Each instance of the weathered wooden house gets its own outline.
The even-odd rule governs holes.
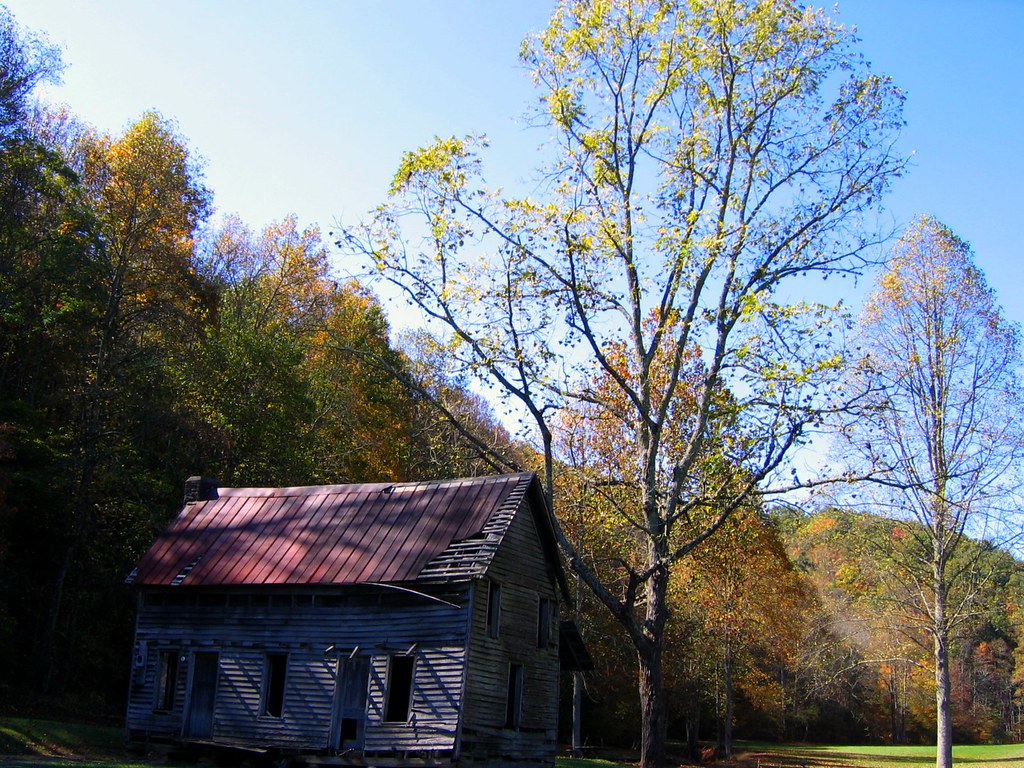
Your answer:
[[[137,586],[139,604],[127,719],[128,737],[134,740],[178,740],[315,754],[357,764],[449,764],[554,763],[561,636],[564,669],[574,667],[572,627],[560,626],[558,605],[567,592],[548,507],[535,475],[519,474],[441,482],[274,488],[224,488],[194,477],[186,490],[186,505],[139,563],[129,580]]]

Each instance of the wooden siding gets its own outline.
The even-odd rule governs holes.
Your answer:
[[[450,751],[455,749],[461,705],[462,678],[465,655],[464,647],[416,649],[410,713],[407,723],[384,722],[384,703],[386,695],[388,655],[378,655],[371,660],[366,732],[364,750],[368,753]]]
[[[136,634],[136,655],[144,652],[144,664],[140,667],[133,667],[129,695],[128,727],[144,727],[148,730],[167,735],[177,735],[181,733],[184,714],[185,692],[189,666],[189,652],[178,643],[161,641],[158,637],[140,641]],[[166,711],[158,710],[158,680],[160,652],[173,652],[183,658],[177,667],[174,683],[174,703],[172,708]],[[144,717],[135,719],[140,725],[133,725],[132,709],[146,713]]]
[[[236,540],[235,561],[250,576],[225,570],[225,583],[194,585],[201,562],[225,560],[216,546],[189,558],[175,547],[155,548],[157,560],[178,558],[174,579],[147,583],[142,569],[136,645],[145,649],[133,666],[127,725],[131,737],[181,737],[188,717],[188,698],[197,654],[218,654],[216,682],[211,726],[213,742],[329,753],[347,732],[346,746],[361,745],[366,760],[424,757],[467,764],[553,764],[556,748],[558,672],[557,600],[567,589],[546,512],[530,505],[543,502],[539,484],[531,474],[457,483],[477,486],[474,510],[488,515],[481,528],[454,501],[442,510],[435,488],[374,488],[376,495],[391,498],[373,517],[377,528],[395,533],[392,522],[408,514],[413,494],[444,523],[414,544],[413,534],[386,536],[384,543],[359,539],[361,569],[351,575],[363,585],[311,584],[298,579],[275,585],[258,570],[315,558],[318,570],[326,565],[320,555],[337,551],[332,539],[322,539],[323,547],[283,546],[304,532],[300,517],[318,526],[324,508],[311,498],[300,509],[290,500],[259,529]],[[385,721],[389,658],[399,655],[415,658],[407,722]],[[281,717],[264,715],[264,680],[268,654],[287,654]],[[339,661],[355,657],[366,682],[366,698],[350,708],[341,723]],[[159,651],[172,649],[180,655],[172,711],[157,712]],[[396,578],[395,566],[410,554],[424,555],[436,537],[450,542],[407,580],[383,585],[375,579]],[[516,727],[505,727],[510,663],[522,668],[522,709]],[[314,496],[335,492],[333,487],[312,489],[246,489],[255,507],[298,491]],[[501,586],[501,622],[497,638],[487,635],[488,587],[493,582]],[[552,634],[546,648],[537,644],[538,606],[542,599],[550,600]],[[278,565],[267,566],[255,553],[267,550]],[[239,500],[228,493],[222,501],[227,514]],[[351,718],[362,709],[364,716],[355,730]]]
[[[537,622],[539,598],[551,600],[552,610],[557,606],[556,581],[545,556],[532,514],[524,499],[508,528],[487,572],[487,578],[475,582],[467,666],[468,684],[463,722],[462,755],[469,759],[553,763],[557,745],[558,677],[559,673],[557,636],[554,632],[547,648],[537,648]],[[519,729],[505,728],[509,667],[511,663],[521,664],[524,670],[521,723]],[[497,638],[489,638],[487,630],[487,593],[491,579],[501,585],[501,609],[500,630]]]
[[[337,607],[323,607],[324,597],[289,600],[287,596],[271,597],[262,607],[238,596],[199,595],[199,605],[153,605],[160,600],[142,600],[137,625],[137,641],[147,646],[145,666],[134,670],[129,699],[127,729],[137,735],[177,737],[181,734],[188,679],[194,652],[220,652],[212,740],[254,746],[318,750],[330,749],[338,654],[372,657],[365,733],[366,751],[454,750],[463,683],[467,610],[468,591],[450,589],[441,597],[457,606],[393,593],[361,594],[356,590],[343,599],[334,597]],[[412,648],[417,657],[410,723],[384,723],[379,713],[383,697],[381,668],[390,654],[408,652]],[[288,653],[282,717],[269,717],[261,712],[266,653]],[[159,650],[178,649],[185,660],[179,665],[175,708],[167,714],[155,711]]]

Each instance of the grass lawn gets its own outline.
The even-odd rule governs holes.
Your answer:
[[[122,728],[19,718],[0,717],[0,766],[7,768],[40,768],[44,766],[73,766],[77,768],[151,768],[154,764],[126,755]]]
[[[755,766],[784,766],[788,768],[796,766],[844,768],[926,768],[935,764],[935,748],[911,746],[838,746],[761,744],[741,743],[738,747],[739,753],[736,765]],[[955,746],[953,751],[954,765],[959,766],[975,766],[987,768],[1024,768],[1024,744],[1009,745],[983,745]]]
[[[146,761],[139,757],[127,755],[123,746],[123,731],[119,728],[19,718],[0,718],[0,765],[4,768],[38,768],[56,766],[82,768],[167,768],[167,763]],[[934,765],[934,747],[839,747],[742,742],[737,745],[737,756],[732,760],[708,764],[717,768],[852,768],[928,768]],[[960,746],[954,748],[955,766],[973,766],[977,768],[1024,768],[1024,745]],[[595,759],[559,758],[556,768],[622,768],[630,763]]]
[[[707,763],[710,768],[811,768],[931,768],[935,763],[935,747],[901,747],[881,746],[877,747],[794,745],[741,742],[737,746],[737,754],[732,760]],[[982,745],[954,747],[954,765],[981,768],[1024,768],[1024,744],[1011,745]],[[595,759],[583,759],[559,758],[557,768],[618,768],[624,764]]]

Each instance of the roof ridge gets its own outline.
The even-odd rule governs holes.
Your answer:
[[[445,488],[463,485],[484,485],[507,481],[512,478],[522,478],[531,477],[536,473],[528,472],[500,474],[439,480],[425,480],[396,482],[350,483],[276,487],[269,486],[265,487],[218,487],[217,492],[219,497],[305,496],[310,495],[329,495],[337,493],[345,493],[383,491],[389,488],[399,492],[409,490],[427,488]]]

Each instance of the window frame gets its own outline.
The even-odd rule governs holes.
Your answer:
[[[158,651],[157,656],[156,683],[155,690],[154,711],[160,713],[168,713],[173,711],[177,703],[177,682],[180,671],[180,649],[162,649]]]
[[[538,596],[537,625],[537,649],[546,649],[552,646],[551,636],[553,623],[552,618],[554,607],[554,601],[549,598],[542,596]]]
[[[417,664],[416,656],[408,654],[396,654],[388,657],[384,693],[382,721],[388,723],[408,723],[412,715],[415,686],[415,676]]]
[[[283,718],[288,672],[289,653],[282,651],[266,652],[264,659],[264,669],[260,708],[261,717],[279,719]]]
[[[495,639],[500,638],[502,590],[500,583],[492,580],[488,582],[486,620],[487,632],[488,637]]]
[[[510,661],[508,668],[506,695],[506,704],[504,728],[511,730],[519,730],[522,726],[523,700],[523,693],[525,677],[525,664]]]

